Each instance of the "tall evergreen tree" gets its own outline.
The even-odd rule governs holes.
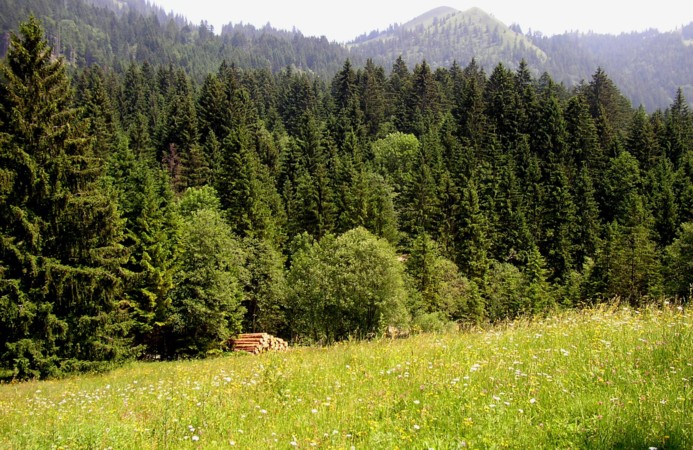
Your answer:
[[[655,165],[660,155],[658,147],[658,143],[654,134],[651,123],[648,118],[644,107],[640,106],[633,115],[625,145],[627,151],[633,155],[640,163],[640,166],[643,171],[647,171]]]
[[[119,274],[126,255],[121,244],[123,229],[115,202],[107,190],[99,189],[97,178],[100,172],[100,161],[94,157],[76,111],[71,108],[71,90],[62,59],[54,60],[38,20],[31,16],[20,28],[20,36],[12,34],[0,84],[0,131],[5,142],[1,154],[5,194],[0,205],[0,259],[4,268],[0,280],[0,297],[2,304],[2,336],[0,340],[0,364],[19,378],[55,375],[64,370],[89,370],[101,368],[133,355],[127,333],[129,319],[120,305],[123,295],[122,279]]]

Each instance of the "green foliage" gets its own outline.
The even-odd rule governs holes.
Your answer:
[[[328,235],[319,241],[310,241],[305,234],[293,255],[288,277],[290,289],[289,300],[289,322],[295,339],[316,342],[332,342],[354,337],[361,337],[382,332],[387,325],[400,326],[407,323],[406,296],[403,274],[403,265],[398,261],[393,248],[386,241],[377,238],[363,228],[355,228],[338,237]]]
[[[474,59],[464,69],[454,62],[449,69],[429,61],[397,59],[389,72],[369,59],[362,68],[358,46],[325,77],[328,64],[320,57],[282,66],[287,49],[310,45],[318,54],[333,46],[288,33],[235,25],[216,37],[205,24],[193,28],[158,11],[157,18],[143,18],[132,10],[107,16],[112,53],[89,53],[100,45],[81,42],[82,13],[94,20],[97,8],[87,11],[80,0],[68,0],[46,24],[58,47],[51,50],[36,20],[31,18],[10,40],[0,79],[0,273],[1,369],[5,375],[25,378],[101,368],[136,355],[169,357],[217,353],[227,338],[242,330],[267,331],[312,343],[378,335],[388,325],[435,330],[450,321],[478,323],[526,315],[542,315],[560,306],[582,305],[615,295],[639,305],[665,292],[685,297],[685,232],[677,233],[682,224],[693,220],[693,121],[682,89],[666,111],[633,110],[603,68],[572,91],[543,72],[540,53],[517,64],[494,61],[489,77]],[[443,9],[416,22],[435,35],[474,27],[452,10]],[[476,10],[471,14],[491,27],[483,33],[516,40],[506,51],[518,57],[536,37],[515,36]],[[79,69],[89,57],[114,64]],[[76,89],[73,97],[66,69],[74,71]],[[262,59],[271,48],[272,63]],[[74,9],[80,17],[65,18]]]
[[[83,126],[71,104],[71,91],[63,60],[53,60],[39,21],[31,16],[20,28],[20,35],[12,35],[8,55],[1,68],[0,97],[0,132],[2,136],[1,164],[4,182],[0,216],[0,258],[3,268],[0,275],[0,296],[3,306],[0,346],[1,365],[17,378],[58,375],[62,372],[97,370],[127,358],[138,350],[131,348],[130,319],[120,303],[123,299],[123,284],[119,274],[128,254],[122,245],[123,225],[111,190],[98,188],[97,178],[100,172],[99,161],[93,157]]]
[[[182,203],[190,206],[197,203],[197,208],[190,210],[189,215],[183,218],[180,241],[180,259],[179,268],[174,275],[174,286],[169,293],[170,305],[166,325],[167,338],[164,352],[166,356],[184,355],[203,356],[215,350],[219,350],[229,338],[240,332],[244,309],[241,305],[242,296],[241,273],[245,256],[240,242],[233,237],[231,230],[218,209],[203,206],[199,199],[208,195],[197,195],[194,189],[189,189],[191,200],[184,199]]]
[[[107,181],[117,192],[119,208],[125,221],[125,236],[124,245],[128,248],[129,258],[126,264],[125,290],[128,299],[127,304],[134,321],[133,334],[137,343],[145,346],[145,351],[150,354],[159,354],[164,345],[161,325],[166,322],[170,304],[168,294],[174,285],[173,276],[177,269],[178,259],[178,242],[180,231],[180,218],[174,207],[173,196],[168,179],[162,170],[151,168],[146,162],[136,158],[131,149],[124,147],[115,152],[110,160],[106,171]],[[187,217],[194,208],[178,205],[178,211],[182,217]],[[188,205],[193,202],[192,195],[187,195],[184,200]],[[121,146],[127,145],[122,141]]]
[[[250,332],[265,332],[277,335],[285,335],[289,325],[286,318],[287,310],[287,299],[289,288],[286,280],[284,266],[284,258],[280,252],[273,247],[271,243],[253,238],[246,238],[242,242],[246,260],[242,274],[244,291],[243,302],[246,312],[243,325],[243,329]]]
[[[665,260],[666,290],[667,294],[690,300],[693,289],[693,224],[689,222],[682,225],[676,239],[665,250]]]
[[[423,233],[416,238],[412,245],[411,252],[406,263],[406,269],[416,294],[421,297],[419,301],[411,306],[415,324],[420,319],[437,317],[444,321],[462,321],[474,323],[480,322],[484,317],[483,304],[474,285],[460,274],[456,265],[451,261],[441,256],[437,243],[430,238],[427,234]]]

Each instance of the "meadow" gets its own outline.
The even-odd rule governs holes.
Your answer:
[[[548,318],[519,320],[488,328],[365,342],[348,342],[325,348],[294,348],[288,352],[256,356],[235,354],[199,361],[133,363],[107,373],[59,380],[0,385],[0,449],[60,448],[64,449],[271,448],[420,449],[503,448],[560,448],[693,449],[693,315],[685,308],[666,305],[638,310],[614,306],[561,313]]]

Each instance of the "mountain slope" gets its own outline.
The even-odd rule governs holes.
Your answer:
[[[386,65],[401,55],[408,64],[413,65],[424,59],[433,67],[451,65],[455,60],[464,65],[473,58],[486,67],[495,65],[500,61],[513,65],[524,59],[532,66],[543,64],[547,59],[547,55],[522,34],[516,32],[479,8],[474,8],[464,11],[446,7],[440,7],[432,10],[402,25],[392,27],[385,32],[365,36],[349,44],[351,52],[363,58],[372,58],[377,62]]]
[[[199,81],[208,73],[215,71],[223,60],[243,68],[261,68],[276,72],[288,66],[329,79],[340,69],[348,57],[356,68],[369,59],[388,70],[400,55],[410,68],[424,60],[432,67],[448,67],[455,61],[464,66],[473,58],[488,71],[501,62],[513,68],[524,58],[535,75],[546,71],[556,80],[570,87],[590,78],[599,66],[605,70],[635,106],[643,103],[649,111],[670,106],[677,88],[682,87],[686,98],[693,102],[693,23],[679,30],[663,33],[653,30],[616,36],[572,33],[548,37],[535,33],[525,36],[517,25],[509,27],[478,8],[461,11],[447,7],[435,8],[404,24],[393,25],[383,31],[375,31],[357,38],[345,46],[321,38],[304,36],[298,31],[280,31],[267,26],[260,28],[241,24],[224,26],[220,35],[215,35],[205,23],[194,25],[181,16],[169,13],[145,0],[5,0],[0,5],[0,58],[5,55],[11,30],[15,32],[31,11],[42,21],[56,54],[65,57],[71,68],[96,64],[121,70],[131,61],[180,66]]]
[[[546,71],[557,81],[572,87],[589,78],[601,66],[614,80],[635,106],[642,104],[650,111],[670,105],[677,89],[681,86],[687,98],[693,100],[693,24],[671,32],[649,31],[616,35],[572,33],[548,37],[538,33],[524,35],[518,26],[509,27],[479,8],[460,11],[445,6],[431,10],[404,24],[391,26],[385,31],[360,36],[348,45],[355,60],[371,58],[377,63],[389,68],[400,54],[410,67],[425,59],[431,67],[448,67],[455,61],[464,66],[473,58],[488,71],[500,62],[514,68],[523,58],[536,74]]]
[[[689,35],[693,33],[693,23],[682,29],[669,32],[660,32],[655,30],[617,35],[567,33],[553,37],[532,36],[533,43],[544,50],[550,56],[543,68],[556,79],[572,85],[590,77],[596,67],[600,66],[611,76],[625,95],[637,106],[641,104],[651,111],[670,105],[679,86],[689,100],[693,100],[693,47],[688,43]]]

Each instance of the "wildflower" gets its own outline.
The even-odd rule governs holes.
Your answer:
[[[317,409],[313,409],[310,411],[314,414],[318,413],[318,410]]]
[[[267,410],[263,409],[262,408],[259,412],[262,414],[267,414]]]
[[[199,441],[199,439],[200,439],[198,435],[193,435],[192,437],[192,441]]]
[[[235,446],[236,442],[235,444],[235,441],[231,440],[232,441],[229,441],[230,446]]]
[[[419,430],[420,428],[420,426],[416,424],[413,426],[414,430]]]
[[[421,403],[420,402],[419,400],[414,400],[413,403],[417,405]]]
[[[292,446],[296,446],[299,444],[295,441],[291,441],[290,444]]]
[[[532,404],[536,403],[536,399],[535,398],[531,398],[529,401],[531,405]]]

